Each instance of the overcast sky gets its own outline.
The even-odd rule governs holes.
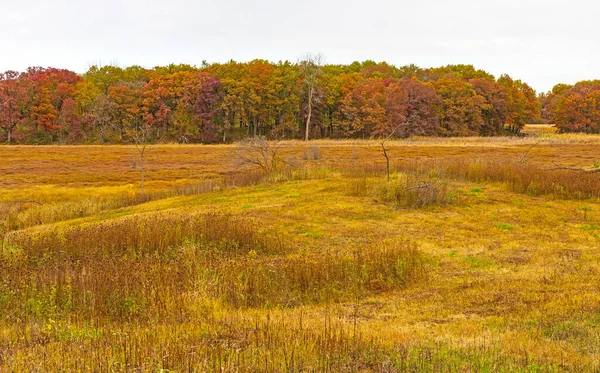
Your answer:
[[[547,91],[556,83],[600,78],[600,34],[598,23],[600,5],[597,1],[515,0],[490,1],[462,0],[452,1],[430,0],[395,1],[389,0],[312,0],[294,1],[272,0],[146,0],[113,0],[91,1],[57,0],[2,0],[0,8],[0,70],[23,70],[30,66],[50,66],[70,69],[82,74],[91,64],[117,64],[124,67],[135,64],[150,67],[172,63],[201,64],[202,60],[222,62],[232,59],[246,61],[256,58],[295,61],[304,52],[322,52],[327,63],[349,63],[356,60],[372,59],[400,66],[412,63],[424,67],[463,63],[473,65],[499,76],[502,72],[527,82],[539,91]]]

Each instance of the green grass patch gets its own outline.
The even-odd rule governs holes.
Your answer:
[[[496,227],[499,229],[507,231],[510,231],[515,229],[515,226],[508,224],[498,224]]]
[[[477,269],[484,268],[488,267],[494,264],[491,260],[483,258],[477,258],[470,255],[469,255],[463,258],[465,262],[466,262],[471,266],[469,267]]]

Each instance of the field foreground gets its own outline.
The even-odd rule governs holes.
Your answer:
[[[600,172],[591,172],[600,158],[600,137],[545,134],[524,138],[415,139],[388,143],[392,172],[387,183],[381,145],[375,141],[288,142],[277,145],[281,167],[266,175],[255,169],[236,167],[236,146],[156,146],[149,150],[146,168],[146,194],[140,195],[140,163],[131,147],[0,147],[0,372],[240,371],[521,372],[600,371]]]

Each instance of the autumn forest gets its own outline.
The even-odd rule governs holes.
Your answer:
[[[28,144],[73,144],[132,143],[134,130],[146,129],[152,140],[186,143],[212,143],[233,141],[249,136],[264,136],[271,139],[354,138],[428,136],[488,136],[518,134],[526,123],[555,123],[560,132],[580,132],[595,133],[600,131],[600,81],[584,81],[572,86],[558,83],[551,92],[538,94],[526,83],[504,74],[498,78],[470,65],[454,65],[423,69],[413,65],[400,67],[369,61],[347,65],[323,65],[317,56],[308,56],[297,63],[284,62],[274,63],[263,60],[207,64],[197,67],[186,65],[161,66],[150,69],[140,67],[92,66],[82,75],[65,69],[33,67],[24,72],[9,71],[0,74],[0,134],[2,142]]]

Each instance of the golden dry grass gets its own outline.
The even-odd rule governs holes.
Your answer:
[[[281,143],[282,158],[296,157],[295,169],[271,175],[263,181],[234,166],[231,146],[156,146],[149,154],[149,198],[138,199],[138,172],[131,163],[134,152],[126,147],[1,147],[1,201],[34,200],[42,203],[3,204],[4,223],[0,272],[0,371],[149,371],[264,371],[497,372],[598,371],[600,367],[600,204],[596,194],[559,194],[558,187],[591,192],[599,173],[587,174],[585,184],[579,171],[546,171],[555,164],[590,168],[600,153],[600,142],[597,137],[546,135],[532,139],[415,139],[390,143],[394,172],[391,180],[413,180],[411,186],[435,177],[444,183],[443,197],[416,209],[404,183],[394,189],[399,199],[382,199],[381,188],[386,188],[380,145],[376,141],[310,142],[321,150],[318,159],[304,159],[305,143]],[[517,187],[513,175],[543,177],[550,186],[545,190]]]
[[[25,187],[41,186],[82,188],[84,195],[91,192],[85,188],[98,186],[122,189],[131,184],[139,183],[139,163],[133,146],[0,146],[0,184],[3,194]],[[505,159],[520,156],[529,150],[533,162],[544,164],[558,163],[563,165],[590,166],[600,158],[595,146],[600,145],[600,138],[593,135],[575,134],[531,137],[410,138],[406,140],[388,141],[388,146],[394,160],[418,160],[456,157],[470,159],[482,158]],[[232,145],[157,145],[148,152],[147,165],[151,187],[162,188],[232,174],[239,171],[232,159]],[[321,150],[322,156],[316,163],[320,166],[339,166],[364,162],[382,162],[380,141],[375,140],[318,140],[310,142]],[[293,157],[301,161],[306,144],[299,141],[281,141],[278,146],[284,157]]]
[[[522,129],[522,133],[531,136],[536,136],[554,134],[558,132],[558,128],[554,125],[550,124],[528,124]]]

